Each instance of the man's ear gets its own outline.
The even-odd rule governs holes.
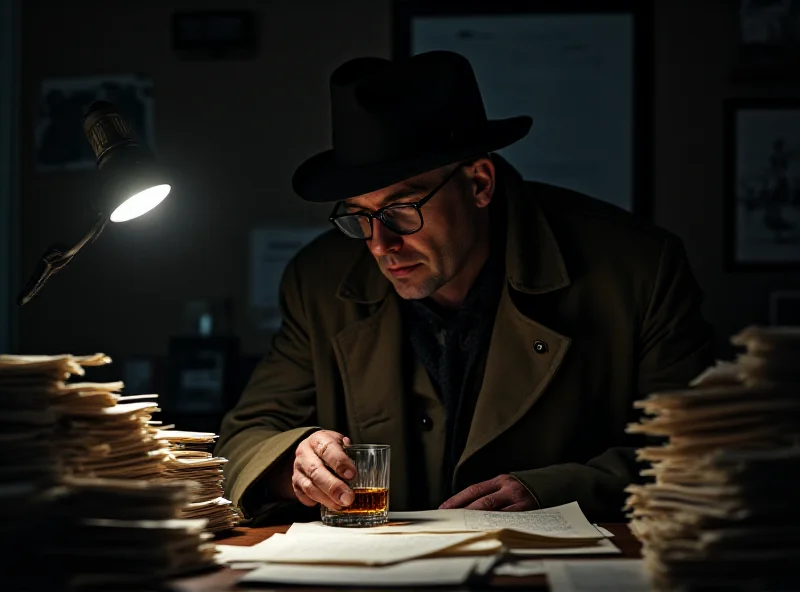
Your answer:
[[[473,191],[476,207],[483,208],[487,206],[491,203],[494,193],[496,184],[495,179],[496,171],[490,156],[486,156],[477,159],[471,163],[467,169]]]

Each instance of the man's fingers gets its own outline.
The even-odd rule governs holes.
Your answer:
[[[493,511],[500,510],[512,503],[509,496],[505,496],[501,491],[483,497],[469,504],[465,509],[474,510],[482,510]]]
[[[305,506],[312,507],[318,504],[317,501],[307,496],[299,487],[295,485],[294,480],[291,485],[294,494],[297,499]]]
[[[342,435],[334,432],[319,432],[310,438],[309,444],[315,455],[322,459],[326,465],[342,478],[348,480],[353,478],[356,473],[356,467],[352,460],[344,451],[342,447],[345,439]]]
[[[343,506],[349,506],[354,500],[354,495],[351,489],[344,482],[339,479],[315,456],[296,458],[296,473],[311,480],[316,487],[319,488],[328,499],[319,501],[330,508],[332,504]]]
[[[470,486],[452,497],[443,503],[439,509],[449,509],[470,507],[470,505],[484,497],[500,489],[500,485],[494,479],[486,481]]]
[[[329,498],[311,479],[299,473],[293,480],[293,488],[298,498],[304,505],[311,506],[315,505],[319,503],[333,510],[341,510],[342,506]],[[307,500],[311,500],[311,503],[306,503],[303,498]]]

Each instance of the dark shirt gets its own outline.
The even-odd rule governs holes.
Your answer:
[[[404,301],[402,306],[404,318],[412,351],[428,373],[446,411],[446,448],[443,457],[443,500],[455,493],[450,491],[453,471],[464,448],[475,400],[481,385],[495,317],[505,278],[505,272],[502,248],[493,248],[492,253],[477,277],[460,308],[455,310],[447,309],[437,305],[430,299]]]

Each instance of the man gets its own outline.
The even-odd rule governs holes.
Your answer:
[[[700,313],[701,296],[678,239],[616,208],[568,190],[524,181],[506,161],[491,153],[526,136],[532,122],[527,116],[488,122],[470,64],[451,52],[430,52],[399,62],[366,57],[345,63],[331,75],[333,149],[309,159],[294,173],[294,189],[305,200],[336,202],[331,219],[336,228],[305,248],[288,266],[281,287],[282,326],[235,409],[224,419],[217,453],[231,460],[226,468],[227,493],[249,518],[265,517],[287,504],[344,508],[354,499],[346,483],[356,469],[342,449],[349,442],[391,444],[391,509],[472,508],[517,511],[578,501],[590,520],[619,519],[626,485],[637,475],[633,451],[624,433],[635,399],[662,388],[682,387],[709,364],[710,332]]]

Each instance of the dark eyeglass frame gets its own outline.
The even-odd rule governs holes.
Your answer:
[[[424,218],[421,211],[421,207],[425,205],[435,194],[445,187],[460,169],[469,164],[467,161],[456,166],[443,180],[421,199],[415,202],[407,202],[390,204],[379,209],[374,213],[364,211],[352,213],[348,213],[336,214],[337,209],[343,205],[343,202],[338,202],[335,206],[329,220],[333,225],[349,238],[364,240],[368,240],[372,238],[373,234],[373,220],[377,218],[389,231],[402,235],[410,235],[419,232],[424,226]],[[419,228],[412,231],[403,231],[393,228],[386,220],[384,213],[390,209],[411,208],[415,209],[419,218],[420,222]],[[337,220],[346,217],[360,217],[369,219],[369,235],[364,237],[355,237],[347,233],[337,222]]]

